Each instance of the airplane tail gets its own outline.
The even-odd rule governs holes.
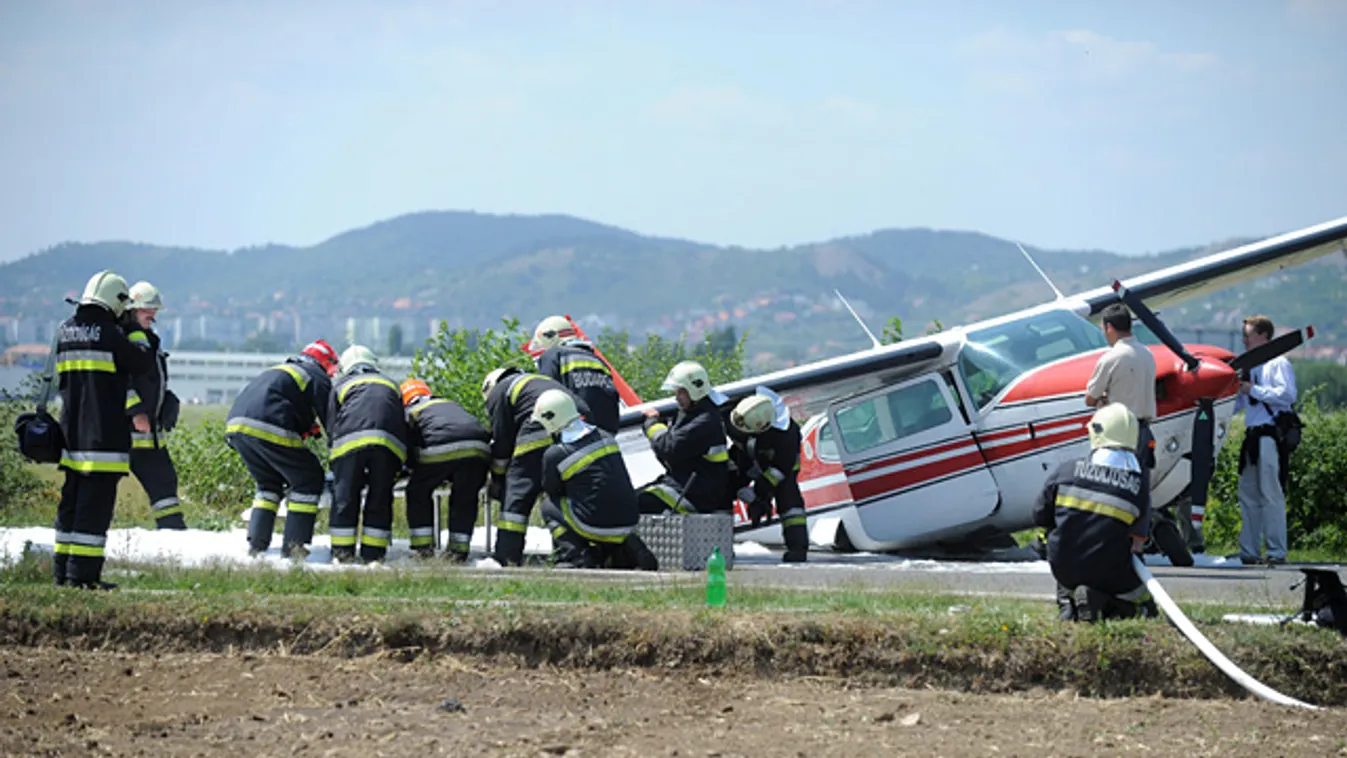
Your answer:
[[[611,373],[620,398],[625,408],[631,408],[641,405],[643,402],[606,357],[599,350],[595,344],[594,351],[596,356],[605,364]],[[594,344],[568,314],[564,315],[574,332],[574,336],[589,343]],[[519,348],[535,360],[542,354],[543,350],[535,349],[531,340]]]

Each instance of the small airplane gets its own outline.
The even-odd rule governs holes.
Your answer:
[[[1086,384],[1107,344],[1095,320],[1107,305],[1121,300],[1164,344],[1151,346],[1157,365],[1156,465],[1152,472],[1152,502],[1159,507],[1191,497],[1193,524],[1200,527],[1216,451],[1225,439],[1238,388],[1238,373],[1294,348],[1313,335],[1312,329],[1295,331],[1239,356],[1215,346],[1180,344],[1151,311],[1347,248],[1346,217],[1071,296],[1062,295],[1048,279],[1057,299],[1016,313],[885,346],[873,338],[873,348],[717,387],[733,402],[766,386],[783,398],[802,428],[800,484],[805,498],[812,540],[841,550],[894,551],[937,545],[965,545],[1031,528],[1033,503],[1049,471],[1062,461],[1083,456],[1089,447],[1085,423],[1094,411],[1083,403]],[[667,413],[676,407],[672,398],[642,404],[627,387],[618,439],[633,482],[639,486],[664,472],[639,429],[646,407]],[[753,526],[742,503],[735,503],[735,538],[774,545],[782,539],[775,518]]]

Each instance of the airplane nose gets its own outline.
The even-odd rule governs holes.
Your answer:
[[[1195,404],[1199,398],[1220,398],[1234,393],[1237,388],[1237,373],[1222,361],[1203,356],[1197,369],[1192,371],[1181,370],[1170,376],[1166,390],[1170,398],[1188,400]]]

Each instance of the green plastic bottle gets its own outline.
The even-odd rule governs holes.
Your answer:
[[[707,586],[706,591],[707,605],[711,607],[724,607],[727,602],[727,591],[725,571],[726,563],[718,547],[715,547],[706,564],[707,570]]]

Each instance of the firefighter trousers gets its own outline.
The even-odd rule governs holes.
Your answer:
[[[178,480],[174,464],[168,450],[162,447],[147,449],[132,449],[130,463],[131,471],[146,492],[157,529],[186,529],[181,503],[178,496]]]
[[[368,563],[384,559],[391,539],[392,509],[396,480],[403,463],[394,452],[382,446],[368,446],[331,460],[330,465],[335,478],[334,496],[329,528],[334,559],[339,561],[353,559],[358,541],[362,559]],[[363,499],[363,524],[362,519],[362,491],[366,490]]]
[[[522,565],[528,522],[541,493],[541,472],[544,449],[539,449],[511,458],[505,476],[504,499],[502,503],[500,517],[496,523],[497,533],[493,558],[502,565]]]
[[[434,490],[446,482],[452,483],[448,508],[448,551],[452,557],[466,560],[478,512],[479,494],[487,479],[489,466],[486,460],[461,460],[420,465],[413,469],[405,490],[406,515],[410,534],[410,544],[413,549],[433,547],[435,543],[435,511]]]
[[[247,435],[235,433],[225,437],[231,447],[239,454],[255,483],[256,489],[252,505],[248,533],[249,548],[257,553],[269,549],[282,494],[288,489],[287,515],[282,543],[282,555],[289,556],[296,547],[303,547],[312,541],[315,520],[324,485],[324,471],[316,456],[305,447],[280,446]]]
[[[1051,571],[1058,583],[1057,599],[1062,618],[1066,617],[1067,608],[1064,604],[1070,598],[1075,598],[1077,588],[1084,586],[1086,598],[1085,608],[1081,608],[1079,602],[1074,605],[1078,620],[1095,621],[1107,618],[1125,618],[1137,615],[1153,615],[1153,601],[1148,590],[1133,568],[1129,546],[1121,541],[1117,548],[1087,564],[1069,557],[1059,557],[1058,561],[1051,564]]]
[[[113,516],[118,484],[123,475],[118,473],[103,473],[83,474],[67,470],[56,517],[53,574],[57,584],[97,584],[101,579],[108,528]]]
[[[552,536],[553,542],[552,561],[556,564],[564,564],[578,568],[598,568],[658,570],[658,561],[636,532],[635,525],[627,535],[607,540],[590,539],[581,533],[587,527],[573,521],[549,498],[543,498],[541,506],[541,515]]]
[[[807,518],[804,501],[797,482],[793,475],[776,488],[775,501],[777,516],[780,520],[783,539],[786,547],[783,562],[803,562],[807,560],[809,544]]]

